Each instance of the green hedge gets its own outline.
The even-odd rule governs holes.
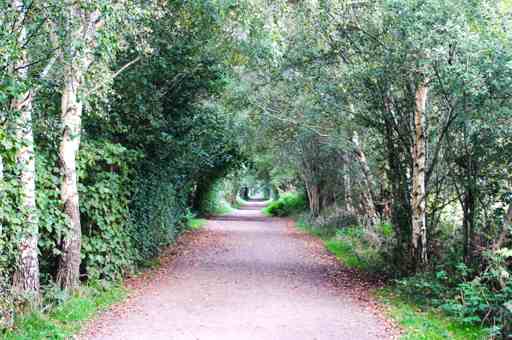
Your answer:
[[[186,226],[188,211],[189,211],[187,201],[189,190],[182,186],[182,190],[178,190],[178,183],[172,180],[172,176],[168,176],[168,171],[163,171],[160,173],[156,172],[151,174],[147,174],[147,177],[141,176],[137,179],[136,186],[137,190],[134,195],[131,207],[131,214],[132,222],[130,233],[137,251],[137,263],[143,263],[159,254],[161,248],[174,242],[177,236]]]

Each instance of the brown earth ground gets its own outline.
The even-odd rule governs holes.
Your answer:
[[[127,300],[104,313],[79,335],[78,339],[117,339],[236,340],[393,339],[397,334],[392,324],[385,320],[368,291],[373,284],[356,272],[343,267],[335,258],[326,251],[321,241],[294,228],[291,220],[265,217],[260,213],[263,203],[253,202],[230,214],[211,219],[202,230],[187,233],[162,256],[160,268],[127,281],[132,293]]]

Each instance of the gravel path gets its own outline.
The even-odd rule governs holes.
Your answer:
[[[266,218],[260,212],[263,203],[253,203],[231,214],[210,220],[203,230],[186,235],[174,259],[163,263],[161,268],[147,278],[137,278],[133,296],[124,303],[103,314],[87,328],[80,338],[85,339],[115,339],[240,340],[387,339],[392,337],[392,327],[383,319],[368,294],[365,285],[350,271],[341,267],[318,240],[294,229],[287,219]]]

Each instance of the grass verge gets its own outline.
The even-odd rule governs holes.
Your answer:
[[[187,227],[192,230],[197,230],[202,228],[207,222],[207,220],[206,219],[198,218],[190,218],[187,223]]]
[[[81,287],[79,291],[62,303],[51,309],[48,313],[33,312],[16,319],[15,328],[3,334],[3,339],[8,340],[19,340],[40,339],[55,340],[68,339],[78,332],[82,328],[86,321],[90,320],[99,312],[120,301],[126,297],[127,293],[126,289],[120,285],[114,285],[106,287],[90,284],[91,285]]]

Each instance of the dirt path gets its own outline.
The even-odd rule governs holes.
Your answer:
[[[286,219],[267,219],[260,213],[261,203],[253,203],[229,215],[210,220],[204,230],[196,233],[180,246],[179,256],[173,261],[163,264],[161,269],[148,280],[145,287],[136,289],[135,294],[125,303],[105,313],[82,334],[81,339],[115,339],[238,340],[389,339],[392,334],[386,321],[382,319],[355,274],[341,267],[325,250],[321,243],[309,236],[295,230]]]

